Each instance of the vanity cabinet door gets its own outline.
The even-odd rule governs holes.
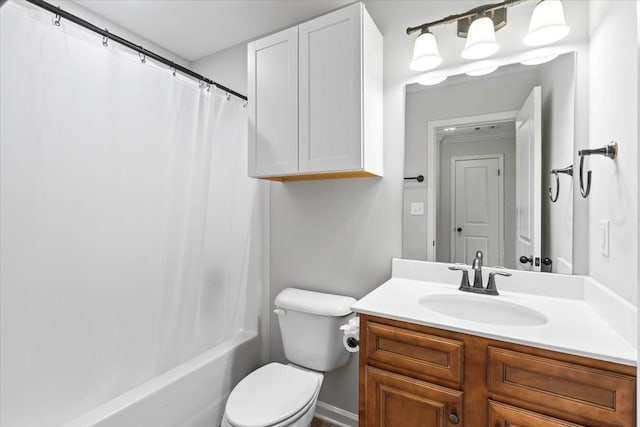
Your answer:
[[[362,5],[346,7],[299,25],[300,39],[300,154],[299,163],[301,172],[317,172],[361,169],[362,165],[361,158],[361,102],[362,98],[361,75],[361,23]]]
[[[298,172],[298,28],[294,27],[248,44],[248,174],[252,177],[280,175]]]
[[[583,427],[583,426],[543,415],[533,412],[503,404],[497,402],[489,401],[489,427]]]
[[[442,427],[463,426],[463,393],[458,391],[368,366],[365,369],[364,389],[365,393],[365,419],[360,422],[360,426],[373,427]]]

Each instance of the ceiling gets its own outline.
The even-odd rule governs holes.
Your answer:
[[[77,4],[111,21],[132,32],[141,36],[190,61],[195,60],[243,42],[254,40],[265,34],[289,27],[348,4],[352,0],[159,0],[74,0]]]

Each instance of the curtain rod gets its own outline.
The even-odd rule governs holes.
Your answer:
[[[83,19],[43,0],[26,0],[27,2],[46,10],[60,17],[70,21],[102,36],[107,39],[116,42],[158,62],[167,65],[173,69],[206,83],[214,86],[227,93],[235,96],[245,101],[249,98],[246,96],[227,87],[211,80],[166,58],[135,44],[130,41],[110,32],[106,29],[102,29]]]

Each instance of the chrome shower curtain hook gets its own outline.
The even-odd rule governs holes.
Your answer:
[[[176,73],[176,69],[173,67],[171,68],[172,72],[172,76],[175,77],[177,72]]]
[[[105,28],[105,33],[106,31],[107,35],[104,35],[102,40],[102,44],[104,47],[108,47],[109,35],[108,36],[109,32],[108,29]]]
[[[146,55],[144,53],[140,52],[137,53],[139,53],[139,57],[141,61],[142,64],[146,63]]]
[[[56,13],[54,21],[54,25],[59,27],[61,25],[60,20],[61,22],[61,16],[57,13]],[[60,6],[57,6],[58,10],[60,9]]]
[[[226,92],[226,97],[227,101],[229,101],[231,96],[232,95],[228,92]]]

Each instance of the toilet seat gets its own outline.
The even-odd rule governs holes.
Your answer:
[[[322,380],[322,374],[306,370],[294,366],[277,363],[271,363],[254,371],[242,380],[232,391],[226,405],[225,416],[229,423],[236,427],[255,427],[276,426],[285,421],[291,421],[309,409],[318,395]]]

